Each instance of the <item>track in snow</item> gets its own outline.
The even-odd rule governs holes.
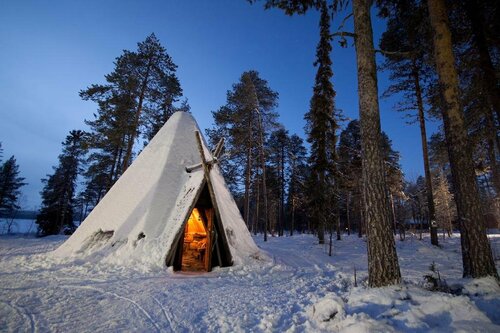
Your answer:
[[[325,297],[338,296],[347,302],[352,290],[354,265],[358,273],[358,283],[366,278],[366,254],[365,243],[355,237],[345,239],[335,244],[333,257],[327,257],[325,249],[315,244],[316,240],[311,235],[299,235],[292,238],[270,238],[266,244],[257,239],[258,244],[273,258],[273,262],[256,264],[250,266],[219,269],[203,275],[187,275],[161,271],[145,273],[99,263],[79,262],[73,264],[53,262],[43,255],[61,243],[62,238],[42,239],[0,238],[0,331],[44,332],[51,331],[76,332],[127,331],[188,332],[218,332],[316,331],[322,327],[312,325],[310,309]],[[460,253],[456,251],[458,239],[451,243],[443,243],[443,249],[436,249],[425,243],[409,240],[397,249],[404,278],[416,281],[427,271],[430,260],[435,260],[445,278],[461,275]],[[498,306],[500,302],[483,298],[481,307]],[[427,319],[432,323],[432,316]]]

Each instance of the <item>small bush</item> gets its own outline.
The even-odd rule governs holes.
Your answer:
[[[433,261],[431,265],[429,266],[429,270],[432,271],[428,274],[424,275],[425,282],[423,287],[431,291],[438,291],[445,292],[449,293],[451,291],[445,280],[441,278],[439,271],[434,261]]]

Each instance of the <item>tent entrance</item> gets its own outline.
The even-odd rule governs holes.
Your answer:
[[[225,238],[223,227],[217,216],[207,185],[204,184],[191,209],[188,217],[187,215],[183,227],[176,238],[174,249],[166,259],[167,266],[173,266],[174,271],[181,271],[196,272],[211,271],[213,267],[218,266],[223,267],[232,265],[231,254]]]
[[[194,207],[185,226],[182,242],[181,271],[209,271],[211,267],[211,236],[213,228],[213,209],[210,208],[206,209],[199,207]]]

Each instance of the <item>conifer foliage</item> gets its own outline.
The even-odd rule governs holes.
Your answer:
[[[385,51],[386,59],[383,66],[391,72],[390,77],[392,83],[386,91],[384,95],[390,95],[398,93],[403,93],[403,100],[395,106],[399,112],[406,112],[406,117],[417,119],[420,126],[427,198],[428,216],[431,235],[431,241],[432,245],[438,245],[436,218],[428,153],[424,106],[425,88],[424,81],[434,78],[435,73],[430,63],[431,51],[430,26],[425,4],[418,1],[408,0],[395,2],[378,0],[381,10],[388,19],[387,29],[382,36],[380,46]],[[416,116],[412,113],[416,111]]]
[[[439,172],[436,178],[435,176],[434,196],[436,208],[436,219],[443,232],[443,239],[446,232],[450,238],[452,233],[453,227],[452,223],[456,216],[456,208],[453,201],[453,195],[449,189],[449,185],[448,181],[443,172]]]
[[[94,84],[79,93],[82,99],[96,102],[99,110],[94,115],[94,119],[85,121],[91,130],[88,139],[88,145],[90,152],[88,158],[89,166],[85,173],[86,179],[86,188],[84,197],[94,206],[131,164],[138,139],[142,137],[147,141],[151,139],[173,113],[180,110],[189,112],[189,106],[185,100],[178,106],[179,101],[182,96],[182,90],[176,74],[177,67],[156,36],[152,34],[142,42],[138,43],[137,50],[133,51],[124,50],[122,55],[116,58],[114,71],[105,76],[106,84]]]
[[[45,184],[41,193],[42,199],[42,207],[36,221],[38,225],[40,235],[44,236],[46,235],[57,234],[64,230],[67,233],[71,233],[75,227],[73,221],[76,189],[78,176],[81,171],[85,150],[84,146],[85,138],[85,133],[80,130],[71,130],[63,143],[63,150],[58,158],[59,162],[58,166],[54,168],[54,173],[46,179],[42,180]]]
[[[287,229],[285,217],[285,188],[286,178],[285,173],[289,143],[289,138],[288,131],[282,127],[271,133],[271,134],[267,143],[269,154],[270,168],[273,172],[276,180],[273,188],[275,195],[274,195],[276,223],[279,236],[283,236],[286,227]]]
[[[346,227],[349,233],[353,228],[357,229],[359,237],[362,237],[363,231],[362,220],[363,222],[362,210],[363,204],[362,179],[358,176],[362,174],[361,155],[361,134],[358,120],[352,120],[347,125],[345,129],[340,133],[340,137],[338,149],[339,164],[338,165],[340,177],[339,180],[339,185],[345,206],[343,210],[345,213]]]
[[[333,219],[333,212],[329,207],[333,207],[333,187],[335,183],[335,158],[336,132],[338,126],[334,103],[335,93],[331,80],[333,76],[332,65],[330,54],[332,50],[330,32],[330,17],[327,4],[324,0],[321,5],[320,28],[320,40],[316,52],[316,60],[314,65],[318,67],[309,111],[305,116],[306,122],[307,141],[311,144],[309,162],[311,172],[308,180],[309,218],[317,231],[319,243],[323,245],[325,228],[328,221]]]
[[[288,142],[287,161],[288,187],[286,208],[287,206],[286,217],[289,222],[290,235],[292,236],[295,230],[307,231],[311,230],[309,220],[306,216],[306,208],[307,206],[305,188],[309,170],[307,163],[307,151],[304,145],[303,139],[296,134],[292,134],[289,138]]]
[[[365,217],[367,226],[368,246],[369,285],[375,287],[399,283],[400,279],[400,272],[394,240],[391,230],[393,225],[393,217],[390,211],[390,205],[387,196],[387,188],[385,178],[382,152],[377,80],[370,12],[370,1],[364,0],[352,0],[355,40],[357,62],[359,99],[362,140],[362,154],[363,172]],[[268,0],[264,3],[266,8],[277,7],[283,9],[287,15],[291,15],[295,13],[302,14],[311,9],[320,9],[326,6],[326,1],[316,0]],[[338,0],[333,0],[331,8],[336,10],[344,7],[346,1]]]
[[[338,147],[339,194],[343,202],[342,210],[344,217],[347,230],[357,229],[359,237],[366,231],[362,224],[363,217],[361,213],[363,205],[363,186],[362,181],[359,176],[362,172],[361,153],[361,137],[360,124],[358,120],[352,120],[340,134],[340,139]],[[382,131],[381,136],[381,141],[382,153],[385,166],[385,177],[389,192],[389,197],[392,199],[393,215],[397,213],[394,207],[394,201],[402,198],[403,194],[404,178],[399,161],[400,157],[398,152],[393,149],[392,142],[386,133]]]
[[[462,245],[463,271],[464,277],[469,277],[498,276],[493,259],[489,242],[486,235],[485,226],[474,169],[471,149],[469,142],[462,106],[460,102],[459,80],[456,68],[445,0],[427,0],[431,24],[434,34],[434,54],[444,105],[442,112],[445,134],[450,161],[461,233]]]
[[[212,144],[216,144],[223,136],[226,140],[225,144],[227,157],[221,164],[226,179],[235,197],[243,198],[243,213],[244,219],[250,229],[254,226],[261,215],[267,220],[266,212],[259,213],[255,205],[262,195],[263,201],[267,200],[267,189],[264,190],[266,184],[265,177],[265,163],[267,159],[267,152],[264,152],[264,142],[269,134],[277,125],[277,114],[274,108],[277,106],[278,94],[270,88],[266,80],[262,79],[257,71],[245,71],[237,83],[233,85],[232,90],[228,91],[226,104],[213,113],[215,126],[206,132]]]
[[[18,201],[20,193],[20,188],[25,185],[24,180],[25,178],[19,176],[19,167],[14,156],[12,156],[0,166],[0,213],[8,214],[17,209],[19,209]]]

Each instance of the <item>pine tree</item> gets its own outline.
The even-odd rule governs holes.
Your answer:
[[[157,111],[155,112],[149,112],[147,121],[148,125],[145,132],[145,140],[150,141],[163,126],[174,113],[179,111],[186,112],[190,112],[190,106],[187,100],[183,100],[178,107],[171,103],[171,99],[166,97],[158,109],[152,109]],[[143,144],[146,145],[147,141]]]
[[[308,177],[307,172],[307,152],[302,139],[298,135],[294,134],[289,137],[287,160],[288,169],[287,172],[289,176],[288,188],[287,207],[290,223],[290,236],[292,236],[294,231],[300,228],[300,230],[305,230],[304,224],[305,216],[305,204],[306,200],[305,195],[305,182]],[[308,227],[307,231],[311,231]]]
[[[138,43],[138,49],[135,56],[134,67],[132,71],[133,77],[137,84],[134,94],[134,98],[138,101],[133,115],[133,120],[128,136],[128,143],[122,166],[124,172],[131,162],[133,149],[136,138],[139,136],[141,126],[148,128],[148,125],[154,129],[158,128],[157,123],[148,124],[144,119],[143,112],[150,115],[145,119],[151,118],[151,114],[160,118],[161,124],[173,113],[172,105],[182,94],[182,90],[179,82],[175,74],[176,66],[164,48],[153,33],[142,42]],[[147,136],[152,137],[155,133],[150,131]]]
[[[91,151],[88,158],[88,162],[89,166],[86,177],[95,184],[95,179],[100,179],[100,186],[105,193],[118,179],[122,175],[123,158],[127,144],[127,133],[129,125],[132,122],[130,108],[134,103],[125,95],[114,95],[111,91],[109,96],[104,96],[106,90],[102,87],[98,89],[103,92],[91,91],[87,90],[84,95],[82,92],[81,95],[84,99],[90,99],[99,103],[99,110],[96,119],[85,122],[92,129],[87,140],[87,144]]]
[[[75,198],[75,192],[77,184],[77,178],[81,170],[83,161],[85,136],[85,132],[78,130],[72,130],[62,144],[64,149],[58,158],[59,162],[58,166],[54,168],[54,173],[47,178],[42,180],[46,184],[41,192],[42,200],[42,207],[36,221],[39,227],[39,231],[42,236],[60,233],[65,228],[64,232],[72,232],[75,228],[73,221]]]
[[[492,28],[499,25],[491,19],[498,14],[498,8],[490,1],[482,1],[478,4],[473,1],[463,1],[459,2],[449,2],[448,14],[450,18],[449,25],[453,40],[453,52],[455,57],[460,93],[459,97],[464,116],[468,138],[468,143],[471,149],[483,213],[498,213],[500,206],[500,167],[498,163],[500,143],[499,129],[500,125],[495,118],[499,114],[494,110],[499,98],[495,92],[496,79],[490,75],[492,71],[490,61],[496,62],[498,50]],[[431,99],[432,103],[437,105],[436,110],[442,113],[445,105],[439,99]],[[435,89],[438,94],[440,89]]]
[[[385,167],[386,181],[389,192],[389,196],[393,218],[393,228],[394,234],[396,234],[398,221],[397,219],[396,202],[404,198],[404,194],[403,190],[404,184],[404,175],[401,168],[400,162],[400,154],[392,148],[392,142],[384,131],[381,133],[382,139],[382,151]]]
[[[495,200],[495,194],[500,192],[500,167],[497,160],[500,155],[500,124],[497,120],[499,116],[500,102],[498,95],[498,81],[493,74],[495,70],[492,61],[496,62],[498,52],[491,34],[491,17],[495,15],[495,8],[490,1],[482,1],[478,3],[473,1],[448,2],[449,26],[453,39],[453,51],[456,63],[460,92],[460,102],[463,112],[476,173],[481,175],[479,179],[488,181],[483,183],[478,183],[480,193],[488,195],[482,198],[484,207],[488,209]],[[500,197],[496,197],[496,201],[500,203]],[[485,8],[492,11],[486,13]],[[488,189],[492,185],[495,190]],[[445,107],[441,106],[439,112]]]
[[[316,50],[316,60],[314,65],[318,67],[313,92],[313,96],[310,103],[310,111],[305,114],[307,139],[311,146],[309,159],[308,163],[311,171],[308,181],[309,217],[317,232],[319,243],[323,245],[325,228],[328,221],[333,215],[332,204],[332,197],[335,172],[334,168],[335,158],[336,131],[338,127],[334,103],[335,93],[331,79],[333,77],[332,64],[330,57],[331,50],[330,23],[330,18],[326,1],[321,4],[320,27],[320,40]]]
[[[20,208],[18,204],[18,200],[20,193],[20,188],[26,184],[24,182],[25,178],[19,176],[19,167],[14,156],[12,156],[2,164],[0,168],[0,212],[4,214],[10,213],[15,210]]]
[[[361,134],[358,120],[353,120],[348,123],[345,129],[341,132],[340,137],[338,151],[339,159],[340,189],[343,194],[345,201],[345,212],[348,228],[349,232],[355,220],[359,237],[362,237],[362,212],[363,202],[362,179],[358,176],[362,174],[361,151]]]
[[[361,225],[362,216],[361,211],[363,206],[362,201],[362,182],[359,176],[362,172],[361,157],[361,138],[360,125],[358,120],[353,120],[348,123],[346,128],[341,132],[338,150],[339,160],[339,185],[345,201],[345,211],[348,227],[350,229],[351,220],[357,220],[358,235],[362,234]],[[384,131],[381,135],[381,147],[385,168],[385,177],[388,187],[389,193],[393,207],[395,200],[402,199],[404,182],[403,175],[399,161],[400,157],[399,153],[393,149],[392,142]],[[396,215],[395,206],[392,215]]]
[[[392,83],[385,92],[386,96],[403,92],[402,101],[395,105],[398,111],[405,112],[408,117],[417,118],[420,127],[424,168],[427,190],[427,205],[429,209],[429,222],[432,244],[438,246],[437,228],[435,224],[435,213],[431,176],[428,153],[424,106],[424,81],[434,76],[434,70],[429,64],[429,59],[431,55],[430,36],[430,27],[427,17],[426,7],[418,1],[410,0],[396,2],[379,0],[379,5],[384,15],[388,17],[387,29],[382,36],[380,46],[385,52],[386,59],[383,67],[391,72],[390,77]],[[416,116],[412,113],[416,111]]]
[[[283,236],[286,229],[285,210],[285,190],[286,178],[285,173],[289,144],[289,140],[288,131],[281,127],[271,133],[267,143],[269,154],[269,161],[276,171],[277,177],[276,189],[277,197],[278,235],[279,236]]]
[[[362,164],[363,168],[364,200],[366,209],[365,216],[367,228],[368,244],[368,256],[369,286],[376,287],[399,283],[401,278],[394,239],[391,231],[393,223],[393,217],[391,213],[387,195],[387,190],[384,175],[384,168],[381,147],[381,135],[378,96],[377,77],[370,12],[370,0],[353,0],[354,28],[356,36],[355,41],[358,75],[358,86],[361,132],[362,136]]]
[[[365,215],[367,223],[368,239],[369,285],[374,287],[397,283],[401,280],[394,240],[391,230],[392,220],[384,177],[384,169],[381,151],[380,124],[375,58],[370,12],[370,0],[352,0],[353,11],[358,78],[358,90],[360,98],[360,115],[362,131],[362,150],[364,195],[365,205],[368,209]],[[277,7],[283,9],[287,15],[291,15],[295,13],[302,14],[311,9],[318,9],[325,5],[325,1],[317,0],[266,0],[265,8]],[[333,11],[343,7],[344,1],[334,0],[332,4]]]
[[[428,203],[426,199],[428,197],[426,192],[427,190],[425,177],[420,176],[413,182],[407,182],[404,189],[405,193],[408,198],[408,202],[409,208],[413,222],[417,224],[419,229],[419,237],[421,241],[423,237],[422,235],[424,226],[428,220],[429,211],[428,210]]]
[[[84,189],[80,195],[84,201],[85,206],[87,206],[89,210],[96,206],[106,193],[108,189],[109,185],[109,175],[108,164],[103,165],[102,160],[98,160],[97,162],[91,164],[84,170],[82,174],[85,179],[84,184]],[[90,160],[90,156],[89,158],[86,160]]]
[[[497,77],[490,50],[492,54],[496,53],[487,38],[488,24],[488,15],[484,15],[483,9],[487,2],[483,4],[473,0],[468,0],[459,3],[464,6],[455,6],[455,11],[464,12],[468,22],[459,22],[466,27],[462,27],[461,45],[455,48],[463,52],[456,52],[460,60],[460,66],[464,68],[459,73],[461,92],[461,98],[471,143],[476,147],[475,152],[481,154],[481,163],[476,163],[476,167],[483,168],[484,176],[488,175],[495,190],[497,201],[500,200],[500,165],[498,161],[500,157],[500,82]],[[474,160],[479,161],[475,155]]]
[[[456,216],[456,210],[455,205],[453,200],[453,196],[449,189],[448,181],[444,173],[441,170],[435,178],[434,195],[435,204],[436,208],[436,220],[438,224],[441,228],[443,233],[443,240],[446,231],[451,238],[452,228],[453,228],[452,223]]]
[[[85,121],[91,129],[88,139],[88,145],[91,151],[89,158],[89,168],[86,173],[88,186],[94,188],[97,193],[106,192],[118,179],[131,163],[136,141],[141,135],[146,140],[150,140],[174,112],[179,110],[188,111],[190,107],[185,100],[178,108],[176,104],[182,95],[182,90],[175,73],[177,67],[153,33],[142,42],[138,44],[137,51],[125,51],[116,59],[114,71],[105,76],[107,83],[102,85],[94,84],[79,93],[83,100],[90,100],[98,104],[98,112],[94,115],[94,119]]]
[[[460,224],[464,277],[471,277],[494,276],[498,278],[485,228],[485,223],[481,208],[478,189],[475,177],[471,151],[469,146],[462,108],[460,104],[458,75],[456,70],[447,13],[444,0],[428,0],[428,7],[431,24],[434,32],[434,52],[437,70],[445,106],[442,114],[454,185],[458,216]]]
[[[433,171],[438,173],[443,171],[447,176],[449,173],[449,162],[448,153],[444,136],[444,133],[442,133],[442,129],[439,129],[439,131],[433,134],[430,139],[428,143],[429,148],[430,166]]]
[[[498,38],[498,22],[494,22],[500,19],[500,9],[497,3],[495,4],[489,1],[466,0],[462,2],[465,11],[470,22],[472,41],[477,54],[478,62],[478,66],[481,71],[481,85],[486,95],[486,99],[491,108],[486,112],[490,113],[489,117],[493,118],[493,112],[497,117],[497,130],[500,130],[500,92],[499,81],[490,52],[495,53],[492,43],[488,39]],[[491,11],[487,14],[484,12],[491,9]],[[497,29],[495,31],[495,24]],[[490,35],[497,35],[495,37]]]
[[[238,83],[234,84],[231,90],[227,92],[227,103],[218,110],[212,112],[215,124],[213,128],[206,131],[210,141],[214,146],[223,136],[225,139],[226,155],[230,156],[221,162],[224,175],[233,194],[237,197],[243,196],[243,214],[249,228],[254,217],[251,215],[252,197],[257,198],[257,192],[266,195],[262,190],[257,191],[257,184],[265,185],[259,177],[263,176],[263,163],[261,162],[262,144],[267,136],[277,125],[277,114],[274,110],[277,105],[278,94],[269,87],[267,81],[262,79],[257,71],[247,71],[242,74]],[[243,187],[243,194],[240,193]]]

